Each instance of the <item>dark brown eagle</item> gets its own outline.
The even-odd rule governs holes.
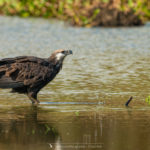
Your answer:
[[[0,88],[12,88],[12,92],[16,92],[24,94],[28,94],[27,95],[32,102],[33,103],[39,103],[39,100],[37,99],[37,95],[40,90],[52,80],[53,80],[56,75],[58,74],[62,67],[64,58],[68,55],[73,53],[72,52],[71,50],[66,50],[60,49],[55,51],[54,51],[50,57],[46,59],[30,56],[21,56],[13,58],[7,58],[0,60]]]

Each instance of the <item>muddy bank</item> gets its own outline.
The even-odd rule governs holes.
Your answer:
[[[88,24],[87,22],[87,26],[102,26],[109,27],[126,26],[139,26],[144,24],[144,22],[140,19],[139,15],[135,14],[136,13],[132,10],[131,9],[127,11],[123,11],[119,10],[116,8],[109,8],[106,7],[102,8],[98,8],[101,10],[95,18],[91,21],[90,20]],[[76,20],[72,19],[71,22],[73,25],[78,26],[83,26],[85,25],[83,21],[81,20]],[[86,16],[89,18],[91,18],[95,9],[95,8],[88,11],[87,10]]]

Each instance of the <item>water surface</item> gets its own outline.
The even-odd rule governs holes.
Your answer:
[[[150,137],[149,122],[150,106],[145,102],[145,98],[150,95],[150,74],[150,63],[149,59],[150,55],[150,24],[142,27],[124,28],[73,28],[61,22],[51,21],[40,19],[25,19],[6,17],[0,16],[0,58],[24,55],[29,55],[41,57],[49,57],[53,50],[60,48],[69,49],[73,50],[74,55],[66,58],[63,68],[57,77],[46,87],[39,93],[39,99],[42,103],[38,106],[33,107],[27,97],[23,95],[9,93],[9,90],[0,89],[0,149],[23,149],[35,149],[39,150],[48,149],[87,149],[118,150],[123,149],[128,150],[139,149],[149,150]],[[130,105],[130,108],[125,108],[124,104],[130,96],[133,96],[133,100]]]

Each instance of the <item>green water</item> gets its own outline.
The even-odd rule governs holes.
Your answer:
[[[150,148],[150,114],[150,106],[145,102],[145,98],[150,95],[150,42],[150,24],[139,28],[134,27],[130,28],[73,28],[61,22],[43,20],[41,19],[25,19],[6,17],[0,17],[0,58],[24,55],[29,55],[41,57],[49,57],[53,50],[60,48],[68,49],[72,49],[75,54],[66,58],[63,68],[57,77],[46,87],[39,93],[39,99],[41,104],[37,106],[32,106],[30,101],[25,95],[21,95],[9,93],[9,90],[0,89],[0,149],[5,150],[30,150],[34,149],[41,150],[46,150],[50,149],[61,150],[67,149],[72,150],[80,149],[122,150],[149,150]],[[133,100],[128,109],[124,105],[128,98],[133,95]]]

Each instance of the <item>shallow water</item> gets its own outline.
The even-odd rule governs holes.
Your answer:
[[[145,103],[145,98],[150,95],[150,74],[150,63],[149,59],[150,53],[150,24],[142,27],[124,28],[73,28],[61,22],[51,21],[39,19],[25,19],[6,17],[0,17],[0,58],[17,56],[22,55],[31,55],[41,57],[47,57],[51,54],[53,50],[60,48],[69,49],[73,50],[74,55],[66,58],[63,68],[57,77],[46,87],[39,93],[39,98],[41,104],[33,107],[27,97],[23,95],[8,93],[9,90],[0,89],[0,149],[23,149],[35,149],[39,150],[48,149],[91,149],[128,150],[139,149],[150,150],[150,122],[150,109],[149,104]],[[129,108],[124,107],[125,103],[130,96],[134,96]]]

